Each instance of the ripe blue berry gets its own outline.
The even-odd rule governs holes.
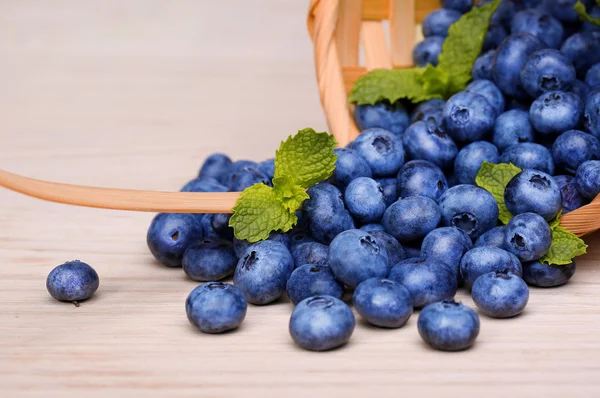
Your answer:
[[[404,150],[401,139],[397,136],[390,132],[381,128],[370,128],[361,133],[354,142],[352,148],[358,152],[365,160],[370,167],[374,177],[383,177],[395,175],[404,162]]]
[[[474,247],[487,246],[493,246],[501,249],[505,249],[505,242],[506,226],[498,226],[500,227],[495,227],[489,230],[479,237],[474,243]]]
[[[480,325],[479,317],[473,309],[451,300],[438,302],[429,305],[423,309],[419,315],[418,322],[418,331],[423,340],[435,349],[446,351],[457,351],[466,349],[472,346],[479,333]]]
[[[227,176],[232,165],[232,161],[227,155],[220,153],[215,153],[206,158],[204,162],[199,171],[199,177],[211,177],[216,179],[219,181],[223,181]]]
[[[484,139],[492,130],[496,116],[496,111],[484,96],[467,91],[463,91],[451,97],[447,102],[443,111],[443,118],[446,131],[456,142],[471,142]]]
[[[329,244],[333,238],[341,232],[355,227],[353,218],[345,207],[342,193],[333,185],[326,183],[320,183],[309,188],[307,192],[310,198],[305,201],[303,205],[303,214],[308,218],[310,233],[314,239],[323,244]],[[300,242],[292,240],[291,245]]]
[[[209,238],[205,238],[190,245],[186,250],[183,257],[182,264],[184,272],[193,280],[198,281],[212,281],[219,280],[233,274],[237,264],[238,259],[233,248],[233,244],[229,241],[221,239]]]
[[[333,182],[341,189],[343,189],[354,179],[360,177],[372,177],[372,173],[370,168],[366,161],[354,150],[345,148],[336,148],[333,152],[337,155],[336,166],[332,178]]]
[[[360,283],[357,287],[353,295],[352,301],[358,313],[368,322],[376,326],[388,328],[399,328],[405,324],[413,312],[413,304],[410,294],[407,289],[400,284],[391,280],[382,278],[370,278]]]
[[[49,274],[46,281],[46,287],[51,296],[58,301],[73,302],[78,306],[77,302],[90,298],[99,287],[99,277],[95,270],[87,264],[78,260],[74,260],[65,263],[54,268]]]
[[[530,120],[535,130],[542,134],[555,134],[577,128],[582,119],[584,105],[580,98],[575,94],[570,92],[554,91],[548,91],[537,98],[532,104],[530,110]]]
[[[455,159],[454,166],[454,171],[457,177],[459,184],[475,184],[475,180],[483,162],[488,162],[496,165],[499,161],[500,157],[497,147],[492,143],[485,141],[476,141],[462,148]]]
[[[548,265],[544,264],[539,261],[534,261],[526,263],[523,263],[523,279],[530,285],[540,287],[553,287],[561,285],[565,283],[575,274],[576,268],[575,259],[570,264],[564,265]]]
[[[505,100],[503,95],[499,88],[490,80],[481,79],[472,81],[465,89],[465,91],[473,93],[478,94],[484,97],[496,112],[496,116],[501,114],[504,110],[505,106]]]
[[[574,174],[582,163],[588,160],[596,160],[600,159],[600,141],[592,135],[578,130],[570,130],[563,133],[557,138],[552,147],[552,153],[556,167],[568,172]]]
[[[534,131],[529,120],[529,113],[523,110],[513,109],[503,113],[496,119],[494,127],[493,142],[500,151],[504,151],[511,146],[516,144],[534,141]]]
[[[522,169],[535,169],[550,174],[554,174],[555,166],[551,151],[547,148],[539,144],[531,142],[525,142],[508,147],[502,154],[500,157],[500,163],[510,163]]]
[[[385,249],[388,255],[388,262],[391,267],[401,261],[405,259],[405,253],[402,245],[393,237],[384,231],[382,230],[372,230],[367,232],[376,240],[379,245]]]
[[[505,236],[505,246],[507,250],[515,255],[523,262],[536,260],[542,257],[548,250],[552,242],[551,230],[548,224],[544,218],[534,213],[524,213],[516,216],[510,220],[506,227]]]
[[[439,55],[442,51],[443,44],[445,39],[444,37],[436,36],[431,36],[426,38],[415,46],[412,53],[413,63],[418,66],[424,67],[428,64],[435,66],[438,64],[438,59]]]
[[[439,261],[449,265],[454,272],[457,277],[459,272],[460,261],[465,253],[473,247],[472,241],[466,233],[458,228],[450,227],[443,227],[431,231],[423,240],[421,247],[421,256]]]
[[[341,299],[343,295],[344,291],[343,287],[340,283],[334,276],[329,266],[309,264],[304,264],[294,270],[287,281],[286,290],[289,298],[295,305],[306,298],[319,295],[326,295],[335,297]]]
[[[434,164],[443,169],[451,167],[458,150],[455,143],[440,125],[431,120],[419,121],[412,124],[408,127],[403,137],[404,147],[409,157],[414,160],[425,160]]]
[[[436,36],[445,37],[448,35],[448,30],[451,25],[460,19],[461,13],[455,10],[443,9],[438,9],[428,14],[422,23],[422,28],[423,36],[426,37]]]
[[[535,36],[552,48],[558,48],[562,41],[564,34],[564,30],[561,23],[549,14],[541,10],[531,9],[516,12],[511,24],[511,34],[522,33],[529,33]]]
[[[513,254],[505,250],[491,246],[475,247],[466,253],[461,260],[460,268],[460,272],[466,286],[470,288],[475,281],[480,275],[494,271],[495,272],[507,269],[518,276],[522,276],[522,267],[518,258]]]
[[[358,177],[349,183],[344,193],[344,198],[347,208],[357,221],[362,224],[379,222],[385,211],[386,205],[382,187],[373,179],[366,177]]]
[[[497,50],[490,50],[483,54],[478,57],[475,61],[473,65],[471,75],[474,80],[481,79],[493,80],[493,61]]]
[[[566,56],[556,49],[542,49],[530,55],[520,74],[523,87],[531,97],[535,98],[544,93],[550,91],[569,91],[576,79],[576,71],[570,60]]]
[[[203,234],[202,230],[197,218],[191,214],[165,213],[159,213],[153,219],[147,233],[147,243],[151,252],[158,261],[164,265],[171,267],[177,267],[181,266],[183,255],[188,246],[195,241],[202,238]]]
[[[358,127],[361,131],[370,128],[382,128],[391,132],[400,137],[409,124],[409,117],[408,113],[400,101],[390,104],[387,100],[373,105],[359,105],[355,107],[354,118]]]
[[[581,194],[584,197],[591,200],[595,198],[600,192],[600,161],[596,160],[590,160],[581,164],[577,170],[576,175],[576,185],[578,190]]]
[[[487,315],[494,318],[508,318],[520,314],[526,306],[529,296],[529,290],[526,283],[518,276],[509,271],[501,271],[487,273],[480,276],[476,279],[472,287],[472,296],[473,300],[479,309]]]
[[[535,213],[541,216],[547,221],[554,219],[558,214],[562,207],[562,199],[560,190],[556,182],[552,176],[537,170],[530,169],[526,169],[514,176],[509,182],[506,187],[504,195],[505,203],[509,211],[514,215],[525,213]]]
[[[247,308],[247,304],[243,294],[237,287],[230,284],[215,282],[209,282],[195,288],[189,295],[185,304],[188,320],[201,331],[205,333],[219,333],[237,328],[245,318]]]
[[[402,243],[416,240],[422,238],[438,226],[441,216],[440,209],[433,199],[421,196],[410,196],[412,197],[402,198],[394,203],[385,211],[382,222],[386,232]]]
[[[413,160],[406,163],[400,170],[397,177],[397,191],[400,198],[404,198],[417,195],[424,196],[437,201],[442,194],[447,190],[448,184],[445,176],[442,170],[433,163],[423,160]]]
[[[560,190],[562,199],[562,210],[563,214],[566,214],[577,209],[582,206],[586,204],[586,199],[581,195],[577,189],[576,178],[572,176],[564,175],[557,176],[553,176]]]
[[[322,265],[328,265],[328,257],[329,247],[317,242],[306,242],[295,246],[291,253],[296,267],[299,267],[305,264]]]

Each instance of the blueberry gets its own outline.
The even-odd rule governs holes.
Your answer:
[[[562,207],[562,200],[560,190],[554,178],[547,174],[534,169],[526,169],[514,176],[507,185],[504,194],[505,203],[509,211],[514,215],[526,213],[535,213],[541,216],[548,221],[554,219],[558,214]]]
[[[584,124],[586,131],[594,135],[595,137],[600,139],[600,88],[590,91],[586,101],[584,113]]]
[[[433,259],[446,264],[450,266],[457,278],[460,264],[463,255],[473,247],[472,241],[464,231],[453,227],[443,227],[431,231],[424,239],[421,248],[421,256],[429,259]]]
[[[552,15],[559,20],[565,22],[575,22],[579,20],[578,16],[574,9],[577,0],[555,0],[553,1],[546,1],[545,6]],[[584,0],[584,3],[588,1]]]
[[[514,109],[503,113],[496,119],[494,127],[493,140],[494,145],[501,151],[503,151],[509,147],[516,144],[534,141],[534,131],[529,120],[529,115],[527,111]]]
[[[308,231],[302,230],[291,230],[289,237],[289,245],[288,247],[291,253],[300,245],[304,243],[312,242],[316,242],[314,238],[310,234]]]
[[[413,63],[418,66],[424,67],[428,64],[435,66],[438,64],[438,59],[439,55],[442,51],[442,47],[445,39],[444,37],[435,36],[431,36],[426,38],[415,46],[412,53]]]
[[[389,131],[398,136],[402,135],[409,124],[409,117],[408,113],[400,101],[390,104],[387,100],[373,105],[356,105],[354,113],[354,119],[357,126],[361,131],[370,128],[382,128]]]
[[[401,244],[393,237],[384,231],[377,230],[375,231],[369,231],[369,233],[375,240],[379,245],[385,249],[388,255],[388,262],[390,266],[393,266],[399,262],[405,259],[405,255],[404,250]]]
[[[496,112],[496,115],[500,115],[504,110],[505,106],[505,102],[503,94],[500,90],[492,81],[488,80],[475,80],[465,87],[465,91],[483,96],[488,102]]]
[[[250,168],[257,169],[258,165],[256,162],[248,160],[239,160],[232,163],[228,171],[227,175],[223,175],[220,180],[223,185],[230,186],[232,178],[237,172],[245,168]]]
[[[579,33],[576,33],[567,38],[562,44],[560,50],[573,64],[577,72],[577,75],[581,78],[585,77],[585,74],[592,65],[600,62],[600,44],[593,34],[588,32],[583,32]]]
[[[544,11],[532,9],[520,11],[514,16],[511,25],[511,34],[524,33],[529,33],[535,36],[552,48],[559,48],[564,36],[564,30],[562,24],[556,19]]]
[[[216,237],[228,240],[233,240],[233,229],[229,225],[229,221],[231,217],[231,214],[206,214],[201,218],[200,222],[203,232],[204,237]]]
[[[549,174],[554,174],[555,168],[553,157],[549,149],[537,143],[526,142],[508,147],[502,154],[500,157],[500,163],[510,163],[522,169],[534,169],[542,171]]]
[[[239,261],[234,274],[234,284],[240,288],[248,302],[253,304],[262,305],[272,302],[280,297],[285,290],[287,281],[294,268],[294,261],[289,251],[286,246],[278,242],[265,240],[257,243],[249,247]]]
[[[443,118],[446,131],[454,140],[461,142],[470,142],[480,140],[488,135],[492,131],[496,115],[496,111],[484,96],[475,93],[464,91],[451,97],[447,102],[443,111]]]
[[[479,333],[480,327],[480,322],[477,314],[473,309],[453,301],[444,301],[431,304],[422,310],[418,318],[418,331],[423,340],[433,348],[444,351],[458,351],[466,349],[472,346]]]
[[[543,94],[532,103],[530,110],[530,120],[535,130],[543,134],[554,134],[577,128],[581,121],[583,112],[583,104],[579,97],[575,94],[570,92],[552,91]]]
[[[385,212],[382,221],[385,231],[402,243],[416,240],[422,238],[439,225],[441,215],[440,209],[434,200],[421,196],[412,196],[405,198],[401,198],[389,207]]]
[[[600,192],[600,161],[596,160],[591,160],[585,162],[578,167],[576,174],[576,187],[580,194],[584,197],[591,200],[595,198]]]
[[[559,168],[568,172],[574,174],[582,163],[589,160],[596,160],[600,159],[600,141],[592,135],[578,130],[570,130],[561,134],[554,143],[552,149],[552,154],[554,159],[555,165]]]
[[[357,151],[365,160],[370,167],[374,177],[384,177],[393,175],[397,172],[404,162],[404,150],[401,139],[389,131],[379,128],[372,128],[363,131],[356,139],[353,144],[353,149]]]
[[[65,263],[54,268],[49,274],[46,281],[46,287],[51,296],[58,301],[73,302],[78,306],[77,302],[90,298],[99,287],[99,277],[95,270],[87,264],[78,260],[74,260]]]
[[[458,11],[458,12],[463,13],[470,11],[473,6],[473,0],[442,0],[442,7],[446,9]]]
[[[182,187],[181,192],[227,192],[228,188],[217,181],[211,177],[199,177],[192,180],[187,183]]]
[[[352,301],[358,313],[368,322],[376,326],[388,328],[399,328],[405,324],[412,314],[413,310],[413,305],[411,296],[407,289],[397,282],[388,279],[380,278],[370,278],[360,283],[357,287],[353,295]]]
[[[472,287],[472,297],[474,302],[481,311],[487,315],[494,318],[506,318],[515,316],[521,313],[527,304],[529,296],[529,290],[526,283],[518,276],[509,271],[502,271],[486,273],[480,276],[476,279]]]
[[[464,231],[474,240],[496,225],[498,218],[498,207],[494,198],[489,192],[482,188],[476,186],[463,184],[450,188],[440,197],[439,204],[442,214],[442,225],[455,227]]]
[[[395,202],[398,198],[397,186],[397,182],[396,178],[379,178],[375,180],[382,188],[385,201],[386,207],[390,205]]]
[[[539,261],[534,261],[526,263],[523,263],[523,279],[530,285],[540,287],[553,287],[561,285],[565,283],[575,274],[576,268],[575,259],[570,264],[564,265],[548,265],[544,264]]]
[[[585,103],[586,103],[588,95],[590,91],[590,87],[584,82],[576,79],[573,83],[571,90],[574,94],[578,95],[581,100]]]
[[[557,176],[553,176],[559,188],[561,193],[562,203],[562,211],[564,215],[579,208],[586,204],[586,201],[577,189],[576,178],[572,176],[562,175]]]
[[[502,0],[495,12],[490,19],[490,23],[495,24],[500,24],[504,26],[508,29],[510,28],[510,23],[514,17],[515,13],[517,12],[517,8],[513,1],[509,0]],[[484,4],[493,1],[491,0],[483,0],[476,5],[479,7]]]
[[[289,297],[293,304],[297,304],[301,301],[309,297],[320,295],[326,295],[341,299],[344,292],[343,286],[335,278],[329,266],[323,265],[316,265],[307,263],[294,270],[287,281],[286,290]]]
[[[188,320],[201,331],[205,333],[221,333],[225,331],[235,329],[241,324],[245,317],[247,309],[247,304],[243,294],[237,287],[230,284],[215,282],[209,282],[195,288],[187,297],[185,306]]]
[[[449,27],[457,21],[459,20],[462,15],[458,11],[446,9],[439,9],[434,11],[433,11],[426,16],[422,23],[422,30],[424,37],[438,36],[443,37],[447,37]]]
[[[184,272],[193,280],[198,281],[206,281],[219,280],[233,274],[238,260],[235,254],[232,243],[226,240],[210,238],[205,238],[191,244],[186,250],[183,256],[182,264]]]
[[[504,26],[496,23],[490,23],[484,41],[482,49],[484,51],[497,48],[504,40],[508,35],[508,33]]]
[[[509,35],[497,49],[494,57],[493,66],[493,72],[494,80],[500,90],[506,95],[519,99],[526,99],[527,95],[521,84],[520,73],[530,54],[547,46],[536,37],[528,33],[518,33]]]
[[[242,191],[247,188],[255,184],[262,183],[266,185],[271,185],[270,179],[263,173],[254,167],[245,167],[240,170],[236,172],[231,176],[229,188],[232,191]]]
[[[384,231],[384,227],[381,224],[377,223],[372,223],[370,224],[366,224],[360,227],[359,229],[366,232],[383,231]]]
[[[415,257],[403,261],[395,265],[391,270],[388,279],[394,280],[402,285],[409,291],[415,308],[421,308],[431,303],[442,300],[453,298],[457,291],[457,279],[453,270],[446,264],[435,259],[429,259],[422,257]]]
[[[397,177],[397,191],[400,198],[404,198],[417,195],[424,196],[437,201],[442,194],[448,189],[448,184],[445,176],[442,170],[434,164],[428,161],[422,160],[414,160],[406,163],[400,170]]]
[[[425,122],[419,121],[411,124],[407,129],[403,137],[404,147],[409,157],[414,160],[426,160],[444,169],[450,167],[458,151],[458,149],[455,143],[441,126],[430,120]]]
[[[591,23],[587,22],[583,22],[581,30],[585,32],[596,32],[600,31],[600,27],[598,25]],[[600,6],[596,5],[591,8],[588,8],[588,12],[591,17],[594,18],[600,18]]]
[[[355,325],[355,319],[351,309],[342,301],[337,298],[330,296],[322,295],[308,298],[302,301],[295,307],[290,320],[289,329],[292,339],[302,348],[313,351],[323,351],[332,349],[340,346],[348,342],[353,332]]]
[[[498,226],[500,227],[495,227],[489,230],[479,237],[474,243],[474,247],[487,246],[492,246],[506,250],[505,246],[506,226]]]
[[[411,114],[410,123],[411,124],[417,121],[425,121],[429,119],[433,119],[438,125],[441,120],[441,113],[445,104],[444,100],[438,98],[434,98],[423,102],[418,105],[414,109]]]
[[[332,179],[337,186],[343,189],[354,179],[360,177],[372,177],[371,169],[365,160],[355,151],[351,149],[341,148],[337,148],[333,151],[337,155],[336,166],[333,174]]]
[[[594,65],[587,71],[585,78],[585,83],[592,89],[594,89],[600,87],[600,63],[598,63]]]
[[[303,205],[303,211],[309,220],[309,228],[313,238],[323,244],[329,244],[333,238],[343,231],[354,228],[354,222],[351,215],[344,206],[343,195],[337,188],[330,184],[326,183],[320,183],[310,188],[307,192],[310,198],[305,201]]]
[[[507,250],[514,254],[523,262],[536,260],[542,257],[548,250],[552,242],[552,237],[550,228],[544,218],[534,213],[524,213],[516,216],[510,220],[506,227],[505,236],[505,246]]]
[[[243,256],[247,248],[253,244],[245,240],[241,240],[233,237],[233,247],[235,254],[238,259]],[[280,242],[289,248],[290,246],[290,238],[288,234],[280,233],[276,232],[272,232],[267,239],[268,240]]]
[[[342,232],[331,241],[328,260],[332,270],[336,278],[350,288],[354,288],[361,282],[372,277],[387,277],[390,267],[386,249],[378,243],[376,239],[368,233],[360,230],[353,229]]]
[[[497,147],[489,142],[483,141],[476,141],[464,147],[458,154],[455,160],[454,167],[454,171],[460,184],[475,184],[475,180],[483,162],[487,162],[497,164],[500,158]]]
[[[481,79],[493,80],[493,61],[497,50],[490,50],[483,54],[478,57],[475,61],[473,65],[471,75],[474,80]]]
[[[232,161],[227,155],[220,153],[215,153],[206,158],[204,162],[199,171],[198,177],[212,177],[222,182],[227,176],[232,165]]]
[[[481,275],[491,272],[496,272],[505,270],[509,270],[518,276],[522,276],[522,267],[518,258],[513,254],[505,250],[491,246],[475,247],[466,253],[461,260],[460,268],[460,272],[466,286],[470,288],[477,278]]]
[[[556,49],[542,49],[530,55],[520,74],[522,86],[529,95],[535,98],[546,92],[553,91],[569,91],[576,79],[576,72],[572,63],[566,56]]]
[[[153,219],[147,233],[147,243],[151,252],[158,261],[164,265],[171,267],[177,267],[181,266],[182,258],[185,251],[190,244],[204,236],[195,216],[191,214],[167,213],[159,213]]]
[[[269,159],[257,164],[256,168],[265,175],[266,175],[269,180],[273,179],[275,171],[275,168],[274,159]]]
[[[305,264],[322,265],[328,265],[328,259],[329,247],[317,242],[306,242],[295,246],[291,253],[296,267],[299,267]]]
[[[360,177],[351,181],[346,188],[344,195],[346,206],[350,212],[359,223],[363,224],[375,222],[379,222],[385,211],[386,205],[382,187],[373,179],[366,177]]]

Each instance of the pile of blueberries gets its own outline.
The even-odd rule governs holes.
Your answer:
[[[600,191],[600,28],[578,21],[570,0],[504,0],[493,16],[482,54],[473,67],[473,83],[447,101],[435,99],[414,106],[401,102],[356,106],[355,119],[363,133],[345,148],[336,149],[337,161],[333,177],[310,188],[296,226],[287,233],[272,233],[268,239],[254,244],[234,238],[227,214],[157,214],[148,231],[147,244],[157,260],[168,267],[180,267],[194,281],[207,282],[194,289],[186,300],[187,318],[203,332],[218,333],[236,328],[244,319],[248,303],[266,306],[286,294],[295,306],[288,326],[293,340],[303,348],[320,351],[335,348],[349,341],[356,319],[347,303],[350,299],[357,313],[369,323],[384,328],[400,328],[418,308],[418,330],[423,339],[434,348],[453,351],[470,347],[479,333],[480,321],[476,311],[453,300],[459,286],[469,290],[481,313],[502,319],[519,314],[527,304],[530,286],[549,287],[565,284],[575,273],[575,262],[564,266],[548,266],[539,261],[551,245],[550,221],[591,201]],[[241,191],[257,182],[271,185],[275,167],[272,159],[261,163],[245,160],[231,161],[225,154],[208,156],[198,175],[181,189],[187,192],[214,192]],[[416,65],[435,64],[449,26],[473,6],[472,0],[445,0],[442,9],[431,13],[422,24],[426,39],[414,51]],[[499,226],[497,202],[489,192],[474,183],[482,162],[514,164],[523,170],[510,181],[504,193],[507,208],[514,216],[506,226]],[[600,8],[593,7],[590,14],[600,16]],[[233,274],[233,284],[220,282]]]

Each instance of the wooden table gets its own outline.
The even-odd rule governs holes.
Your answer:
[[[577,274],[567,286],[556,289],[533,289],[526,312],[513,320],[493,320],[482,316],[482,331],[475,348],[463,353],[440,353],[427,348],[416,333],[416,315],[400,330],[379,330],[359,321],[350,345],[329,353],[304,352],[295,346],[286,330],[292,306],[285,301],[264,307],[251,306],[243,326],[236,332],[213,337],[196,331],[185,318],[184,299],[195,285],[179,270],[158,266],[146,248],[145,235],[152,215],[78,208],[39,201],[0,189],[0,397],[34,396],[273,397],[495,396],[584,397],[600,396],[600,238],[590,238],[591,253],[579,262]],[[280,140],[302,127],[325,128],[314,79],[311,49],[304,27],[305,2],[299,1],[80,1],[24,2],[15,0],[0,2],[0,167],[29,176],[65,182],[174,191],[194,175],[205,155],[222,150],[237,158],[262,159],[272,155]],[[45,277],[54,266],[76,257],[91,263],[101,276],[98,294],[79,308],[52,300],[45,290]]]

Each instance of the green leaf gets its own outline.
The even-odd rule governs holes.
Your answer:
[[[500,221],[506,225],[513,215],[507,210],[504,200],[504,195],[505,187],[511,179],[522,170],[512,164],[492,164],[484,161],[476,177],[476,184],[485,189],[493,195],[498,205]]]
[[[271,231],[278,230],[285,232],[289,231],[297,222],[297,217],[295,213],[284,206],[283,201],[275,193],[274,189],[264,184],[260,183],[246,188],[241,194],[236,203],[236,206],[232,209],[234,213],[230,219],[229,226],[233,228],[235,237],[239,239],[245,239],[251,242],[267,239]]]
[[[471,75],[472,65],[480,54],[491,17],[500,4],[500,0],[496,0],[478,7],[475,7],[469,12],[465,14],[456,22],[450,26],[448,36],[444,42],[440,56],[437,68],[447,73],[449,77],[448,95],[452,95],[464,89],[467,84],[471,79]]]
[[[374,104],[386,100],[393,103],[401,99],[407,99],[413,102],[419,102],[434,98],[443,98],[442,94],[436,92],[434,88],[435,84],[430,84],[429,91],[425,88],[421,79],[424,72],[424,68],[413,68],[411,69],[380,69],[374,70],[359,78],[355,83],[349,97],[349,102],[359,105]]]
[[[587,253],[587,246],[584,241],[572,233],[561,227],[556,224],[552,231],[552,242],[550,247],[546,254],[540,259],[540,262],[550,265],[563,265],[570,264],[573,258]]]
[[[600,26],[600,18],[594,18],[590,16],[586,9],[584,4],[580,1],[576,1],[578,2],[573,7],[576,12],[581,20],[595,25]],[[596,4],[600,5],[600,0],[596,0]]]
[[[299,209],[304,201],[309,198],[309,196],[303,187],[294,184],[292,180],[289,177],[285,176],[283,177],[276,177],[273,179],[275,195],[280,198],[281,198],[283,206],[290,211],[294,212]]]
[[[450,78],[448,74],[444,71],[429,64],[428,64],[419,78],[419,80],[423,86],[424,90],[428,93],[434,95],[440,95],[444,97],[446,96],[450,83]]]
[[[553,230],[560,224],[560,219],[562,216],[562,210],[560,210],[558,215],[552,220],[548,223],[552,231]]]
[[[275,156],[275,178],[284,177],[288,177],[293,185],[298,185],[306,189],[310,187],[316,183],[329,178],[335,168],[337,156],[333,151],[337,144],[334,136],[324,132],[318,133],[311,128],[307,128],[299,131],[295,136],[290,136],[286,141],[281,143],[280,147]]]

